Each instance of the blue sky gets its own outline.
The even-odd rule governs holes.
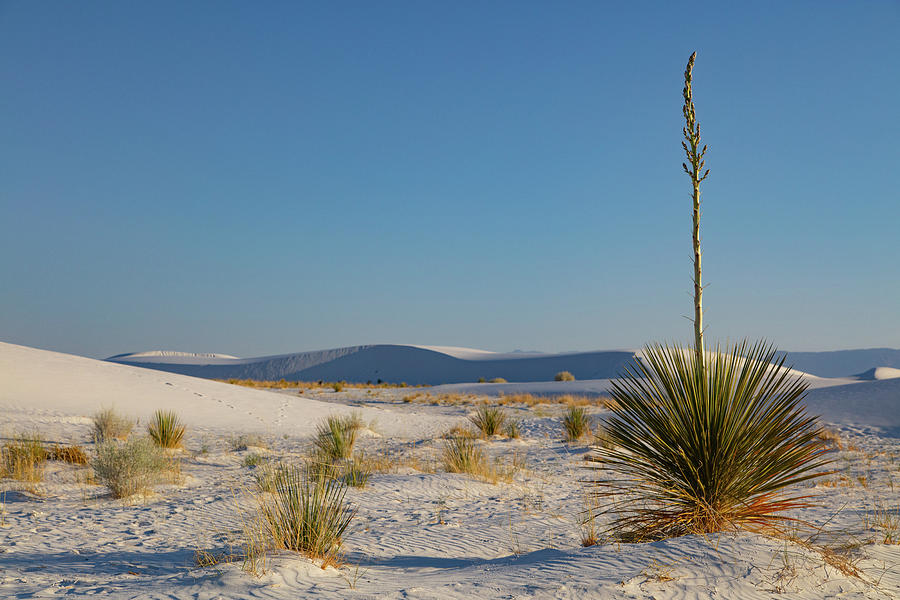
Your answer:
[[[767,338],[788,351],[900,345],[900,3],[816,1],[689,5],[664,2],[320,2],[0,3],[0,274],[0,340],[96,357],[147,349],[214,351],[249,356],[368,343],[414,343],[550,351],[634,347],[656,340],[691,340],[690,181],[681,171],[681,77],[687,57],[696,48],[695,99],[712,175],[704,184],[703,245],[707,335],[712,339]]]

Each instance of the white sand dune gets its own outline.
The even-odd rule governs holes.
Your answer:
[[[172,373],[141,368],[9,344],[0,342],[0,410],[10,418],[14,415],[39,417],[68,416],[89,416],[102,407],[114,407],[119,411],[145,420],[157,409],[176,410],[188,425],[223,431],[248,431],[302,436],[311,434],[317,422],[329,414],[350,412],[346,407],[295,396],[248,388]],[[387,434],[404,437],[410,433],[410,426],[390,411],[368,408],[358,410],[367,421],[374,420]],[[447,419],[424,416],[416,426],[416,435],[420,428],[435,432],[447,426]]]
[[[174,372],[199,377],[222,379],[243,378],[262,380],[313,380],[367,382],[405,382],[413,385],[470,382],[499,377],[512,381],[552,381],[556,373],[567,370],[580,379],[606,378],[616,376],[623,365],[634,357],[634,351],[622,350],[552,354],[532,353],[497,353],[467,348],[380,344],[254,358],[230,359],[217,355],[205,360],[192,353],[163,352],[126,354],[109,357],[108,361]]]
[[[877,367],[859,374],[857,378],[861,380],[882,380],[900,378],[900,369],[888,367]]]

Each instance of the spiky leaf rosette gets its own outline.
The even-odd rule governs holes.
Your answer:
[[[829,462],[822,457],[828,451],[817,437],[820,428],[815,417],[807,415],[801,402],[808,387],[801,377],[783,366],[784,357],[776,361],[776,350],[762,341],[751,345],[746,341],[732,348],[705,354],[666,345],[647,346],[642,359],[627,367],[623,376],[612,382],[613,412],[602,429],[609,443],[596,449],[597,461],[594,466],[606,469],[607,478],[593,480],[605,507],[599,512],[613,515],[609,533],[624,541],[646,541],[689,534],[745,529],[755,531],[768,530],[791,520],[783,512],[808,505],[808,496],[787,493],[786,488],[824,474],[816,470]]]

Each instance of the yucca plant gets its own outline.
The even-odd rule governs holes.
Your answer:
[[[150,437],[156,444],[162,448],[172,449],[181,447],[183,438],[185,431],[185,426],[181,424],[178,416],[175,412],[169,411],[157,410],[154,415],[149,424],[147,430]]]
[[[591,433],[592,426],[590,417],[584,407],[572,405],[568,408],[566,413],[563,418],[564,437],[566,441],[574,442]]]
[[[507,419],[506,412],[500,408],[485,405],[478,408],[474,415],[469,416],[469,420],[480,430],[483,436],[488,437],[500,433]]]
[[[354,413],[343,417],[333,416],[327,417],[326,421],[318,426],[317,433],[313,443],[315,451],[319,460],[335,461],[350,458],[358,433],[362,425],[360,417]]]
[[[807,386],[801,377],[783,366],[784,356],[777,360],[775,348],[763,342],[745,343],[698,358],[695,351],[662,345],[648,346],[641,359],[626,368],[624,376],[612,382],[611,395],[615,401],[601,432],[612,444],[596,448],[597,464],[613,477],[596,480],[599,496],[606,501],[603,513],[614,513],[609,533],[624,541],[644,541],[695,533],[709,533],[740,529],[764,531],[792,521],[783,512],[805,506],[808,496],[789,493],[786,488],[825,474],[818,470],[829,462],[822,457],[828,450],[819,439],[821,428],[800,404]]]
[[[267,532],[270,541],[276,548],[297,551],[314,558],[334,559],[340,551],[344,535],[355,513],[345,503],[346,486],[338,480],[317,476],[308,467],[286,466],[272,482],[273,490],[271,496],[266,498],[261,506],[261,521]]]

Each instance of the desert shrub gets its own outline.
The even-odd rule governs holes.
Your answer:
[[[228,438],[228,444],[232,451],[244,451],[252,447],[268,449],[270,446],[269,442],[264,438],[257,434],[241,434],[238,436]]]
[[[335,382],[331,384],[331,386],[334,392],[341,392],[344,388],[344,383],[342,382]]]
[[[47,458],[50,460],[61,461],[73,464],[82,465],[87,465],[89,461],[88,456],[80,446],[74,445],[64,446],[60,445],[56,445],[47,450]]]
[[[757,531],[780,527],[792,520],[781,513],[805,506],[805,495],[790,495],[785,488],[821,475],[827,448],[819,438],[821,429],[800,404],[807,384],[783,366],[784,356],[775,363],[776,351],[766,343],[743,343],[729,350],[706,355],[689,350],[659,345],[646,348],[642,359],[627,367],[623,378],[613,381],[611,415],[602,429],[611,446],[595,448],[599,466],[612,475],[594,483],[599,486],[598,497],[605,501],[602,512],[614,515],[609,533],[625,541],[651,540],[688,534],[744,529]]]
[[[47,456],[47,452],[38,433],[22,433],[16,436],[13,441],[7,442],[3,445],[0,458],[0,474],[5,477],[31,483],[38,483],[42,481]]]
[[[339,481],[316,476],[305,467],[284,466],[279,476],[274,478],[271,495],[260,497],[260,516],[259,523],[268,542],[276,549],[293,550],[314,558],[334,559],[340,551],[344,535],[354,515],[354,511],[349,508],[345,502],[346,486]]]
[[[554,377],[554,381],[562,382],[569,381],[575,381],[575,376],[571,372],[567,371],[563,371],[556,373]]]
[[[474,415],[469,416],[469,420],[481,431],[482,435],[488,437],[499,433],[507,419],[507,415],[505,411],[500,408],[484,405],[477,408]]]
[[[463,437],[455,437],[445,440],[442,455],[442,462],[446,471],[453,473],[479,474],[484,472],[487,466],[484,454],[471,438]]]
[[[341,417],[335,416],[329,416],[324,423],[319,425],[314,442],[314,447],[320,459],[334,461],[350,457],[357,437],[358,431],[362,426],[361,418],[355,414]]]
[[[488,383],[508,383],[507,380],[501,377],[497,377],[489,380]]]
[[[506,423],[503,430],[504,434],[509,438],[513,439],[517,439],[521,437],[520,425],[520,421],[513,419],[509,419]]]
[[[483,377],[479,377],[477,381],[479,383],[486,383],[487,379]]]
[[[570,406],[567,410],[563,418],[564,437],[566,441],[574,442],[591,433],[591,419],[583,406]]]
[[[123,416],[119,414],[112,408],[108,408],[98,411],[92,418],[93,425],[92,436],[93,441],[97,443],[114,439],[118,439],[122,440],[126,439],[131,432],[135,424],[134,420]]]
[[[185,426],[181,423],[177,414],[172,411],[157,410],[148,425],[147,430],[149,436],[157,445],[163,448],[170,449],[178,448],[182,446],[182,442],[185,431]]]
[[[148,488],[161,480],[166,471],[171,468],[171,464],[160,447],[152,440],[145,438],[129,439],[122,443],[114,441],[101,442],[96,449],[96,455],[90,463],[98,480],[109,488],[115,498],[128,497]]]

